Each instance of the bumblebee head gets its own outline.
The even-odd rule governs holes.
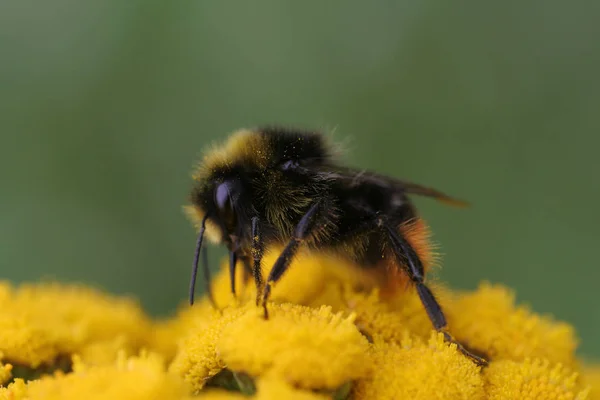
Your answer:
[[[241,130],[234,133],[224,144],[212,147],[206,154],[193,175],[195,185],[191,197],[192,205],[187,207],[188,214],[199,227],[206,216],[206,236],[215,243],[236,244],[231,241],[242,236],[249,226],[252,215],[261,214],[268,199],[281,198],[283,188],[302,185],[296,177],[330,161],[331,157],[330,147],[326,141],[324,136],[316,132],[293,131],[277,128],[263,128],[254,130]]]

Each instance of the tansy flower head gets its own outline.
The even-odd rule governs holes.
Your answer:
[[[484,383],[481,373],[481,368],[476,365],[457,351],[455,345],[449,345],[445,342],[442,334],[432,334],[428,341],[412,337],[407,333],[399,345],[394,343],[390,344],[376,338],[371,352],[371,356],[375,363],[376,372],[370,377],[357,382],[354,388],[354,396],[358,399],[401,399],[424,400],[447,399],[484,399]]]
[[[0,390],[0,398],[12,399],[43,400],[115,399],[141,400],[150,399],[187,399],[189,390],[181,380],[167,373],[164,364],[163,358],[155,354],[144,354],[139,357],[128,358],[121,352],[114,363],[110,365],[102,365],[88,366],[75,356],[73,372],[66,374],[58,373],[53,376],[46,376],[28,383],[19,380]]]
[[[478,367],[434,330],[416,293],[410,286],[395,292],[382,291],[381,277],[331,256],[301,253],[282,280],[273,288],[269,320],[263,318],[262,310],[255,306],[256,290],[251,279],[245,281],[243,268],[238,268],[236,299],[231,295],[226,264],[213,281],[212,290],[219,309],[214,309],[205,297],[192,307],[185,304],[173,318],[151,322],[131,300],[113,297],[80,286],[43,284],[18,288],[0,283],[0,381],[9,386],[0,388],[0,400],[89,398],[178,399],[190,398],[213,399],[369,400],[374,399],[600,399],[600,374],[595,366],[582,369],[574,354],[577,342],[572,327],[515,304],[514,295],[506,288],[484,284],[473,292],[455,292],[440,285],[431,285],[448,317],[449,332],[462,343],[489,356],[489,367]],[[263,265],[273,265],[278,252],[268,252]],[[145,346],[151,352],[136,356]]]
[[[145,345],[150,326],[150,322],[136,303],[129,299],[108,296],[96,290],[77,285],[44,284],[32,285],[24,285],[15,290],[8,284],[3,282],[0,286],[0,350],[5,360],[35,368],[42,364],[51,364],[58,356],[79,353],[85,358],[98,357],[97,362],[113,361],[117,350],[126,349],[132,352]],[[103,351],[97,351],[100,345]]]
[[[55,332],[46,330],[35,322],[30,319],[22,316],[10,309],[5,309],[0,311],[0,353],[3,360],[8,360],[13,363],[24,364],[35,368],[43,363],[52,361],[57,357],[59,350]]]
[[[226,367],[219,354],[217,347],[217,343],[222,334],[222,330],[230,323],[247,311],[248,307],[244,308],[231,308],[223,310],[222,314],[215,312],[211,313],[207,320],[204,320],[205,316],[201,314],[200,318],[203,322],[196,326],[205,326],[201,329],[197,330],[191,329],[187,335],[181,342],[180,350],[171,365],[171,371],[180,375],[196,390],[202,389],[205,385],[208,379],[216,375]]]
[[[232,370],[244,372],[252,376],[271,376],[299,387],[325,389],[334,389],[347,382],[366,376],[369,371],[368,342],[358,331],[353,322],[354,318],[332,313],[330,307],[323,307],[316,309],[289,304],[273,305],[270,320],[264,320],[259,310],[253,309],[226,326],[217,342],[219,352],[226,365]]]
[[[351,399],[390,398],[420,398],[427,399],[446,398],[485,399],[493,388],[486,373],[444,340],[443,335],[432,333],[431,324],[416,293],[410,287],[389,295],[379,291],[376,277],[365,277],[364,271],[327,256],[302,255],[294,263],[287,275],[274,287],[270,320],[260,319],[261,311],[254,306],[255,288],[251,285],[245,287],[242,272],[237,275],[238,299],[231,296],[226,265],[214,281],[213,294],[223,309],[223,318],[236,310],[243,310],[223,325],[218,336],[213,336],[215,356],[219,367],[247,374],[254,378],[258,396],[262,378],[303,389],[314,389],[311,394],[322,395],[318,389],[323,387],[328,371],[336,366],[337,359],[347,351],[341,349],[337,357],[332,356],[323,340],[302,333],[309,325],[325,331],[317,320],[306,317],[298,323],[295,310],[327,311],[342,321],[353,322],[345,332],[359,332],[373,342],[365,348],[368,367],[362,375],[347,378],[353,387]],[[504,359],[514,361],[517,366],[530,356],[545,357],[550,368],[563,363],[574,366],[576,341],[571,326],[533,313],[525,307],[516,305],[512,293],[505,288],[484,284],[474,293],[458,293],[436,284],[434,289],[449,317],[449,330],[463,343],[489,356],[492,365]],[[572,392],[584,398],[586,387],[580,378],[572,378]],[[289,354],[303,355],[296,364],[285,361]],[[182,346],[178,357],[188,357],[189,342]],[[320,351],[311,352],[306,350],[313,343],[321,343]],[[549,368],[539,373],[551,379],[553,370]],[[203,335],[197,333],[187,338],[193,342]],[[310,308],[288,305],[289,301],[306,305]],[[330,387],[339,387],[342,380],[332,381]],[[295,365],[291,372],[286,372],[286,365]],[[513,373],[516,380],[520,370],[514,369]],[[316,365],[305,370],[302,365]],[[184,369],[179,371],[189,378]]]
[[[368,342],[355,327],[352,316],[346,318],[341,314],[334,314],[326,307],[315,309],[289,304],[273,305],[271,318],[266,321],[258,309],[250,303],[240,308],[223,310],[222,316],[216,318],[211,327],[202,331],[190,333],[172,366],[172,370],[181,374],[198,389],[202,388],[208,379],[225,368],[254,377],[271,376],[297,386],[322,389],[334,389],[349,381],[365,376],[369,369],[369,360],[367,356]]]
[[[522,362],[505,360],[492,363],[485,373],[487,388],[488,400],[517,399],[530,400],[537,399],[560,400],[582,400],[588,398],[589,389],[582,389],[579,383],[579,374],[559,364],[553,364],[546,360],[533,360],[527,359]]]
[[[449,301],[447,306],[449,324],[456,337],[485,352],[492,360],[508,359],[518,361],[522,361],[528,358],[535,358],[546,359],[554,363],[561,363],[568,366],[573,366],[575,359],[575,350],[577,346],[577,340],[573,328],[568,324],[556,321],[550,317],[537,315],[525,306],[516,306],[514,294],[505,287],[482,284],[477,291],[470,293],[464,293],[457,295],[453,301]]]

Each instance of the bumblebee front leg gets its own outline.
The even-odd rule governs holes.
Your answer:
[[[391,225],[378,221],[378,225],[383,227],[393,251],[402,263],[406,262],[408,276],[415,285],[421,301],[435,329],[443,334],[446,341],[456,344],[459,351],[460,351],[478,365],[487,365],[487,361],[471,352],[458,342],[446,331],[447,323],[443,312],[438,302],[431,291],[424,282],[424,268],[416,252],[401,234]]]
[[[260,298],[262,294],[263,288],[263,280],[261,266],[261,262],[263,255],[263,243],[259,223],[260,222],[258,217],[252,217],[252,245],[251,252],[254,262],[252,270],[252,274],[253,274],[257,291],[256,304],[258,306],[260,302]]]
[[[289,267],[298,249],[302,242],[312,231],[315,225],[315,218],[320,204],[315,202],[297,224],[292,237],[275,263],[269,274],[262,296],[262,306],[264,310],[264,315],[265,319],[268,319],[268,312],[266,304],[270,295],[272,284],[278,281]]]
[[[238,254],[234,251],[232,249],[229,253],[229,273],[230,277],[231,291],[234,297],[236,296],[236,288],[235,283],[236,277],[237,255]]]

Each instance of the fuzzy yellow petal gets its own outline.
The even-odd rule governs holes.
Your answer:
[[[407,334],[400,345],[386,343],[376,337],[371,354],[375,364],[375,372],[371,378],[358,381],[355,386],[353,394],[355,399],[376,399],[380,400],[393,399],[429,400],[446,399],[455,399],[476,400],[485,398],[481,368],[476,365],[456,351],[455,345],[450,345],[445,342],[441,334],[433,334],[427,342],[419,338],[412,338]]]
[[[551,364],[548,360],[528,359],[522,362],[506,360],[493,362],[485,372],[489,400],[503,400],[507,399],[530,400],[540,399],[555,400],[580,400],[589,399],[588,394],[589,390],[582,387],[578,374],[560,364]]]
[[[270,305],[270,318],[264,321],[261,310],[254,308],[249,309],[245,314],[225,327],[217,343],[217,348],[223,360],[230,370],[245,372],[252,376],[272,376],[297,386],[312,388],[325,388],[334,389],[348,381],[364,377],[370,372],[369,360],[366,355],[369,343],[359,332],[353,322],[353,316],[345,317],[341,314],[333,314],[328,306],[316,309],[290,304]]]
[[[573,328],[568,324],[555,321],[551,318],[536,314],[524,306],[516,306],[514,294],[505,287],[482,284],[476,292],[459,295],[456,301],[450,303],[447,309],[449,324],[451,331],[457,339],[463,341],[471,346],[485,352],[492,359],[506,359],[521,361],[527,358],[538,358],[547,359],[553,362],[572,366],[575,361],[574,354],[577,344]]]

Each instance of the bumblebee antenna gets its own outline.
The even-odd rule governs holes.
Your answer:
[[[197,274],[198,266],[205,228],[205,224],[209,215],[208,213],[203,217],[196,244],[193,263],[192,270],[190,286],[189,291],[189,299],[190,305],[194,305],[194,298],[195,286]],[[206,263],[204,267],[206,271],[208,269]],[[205,270],[205,277],[209,276],[208,275]]]

